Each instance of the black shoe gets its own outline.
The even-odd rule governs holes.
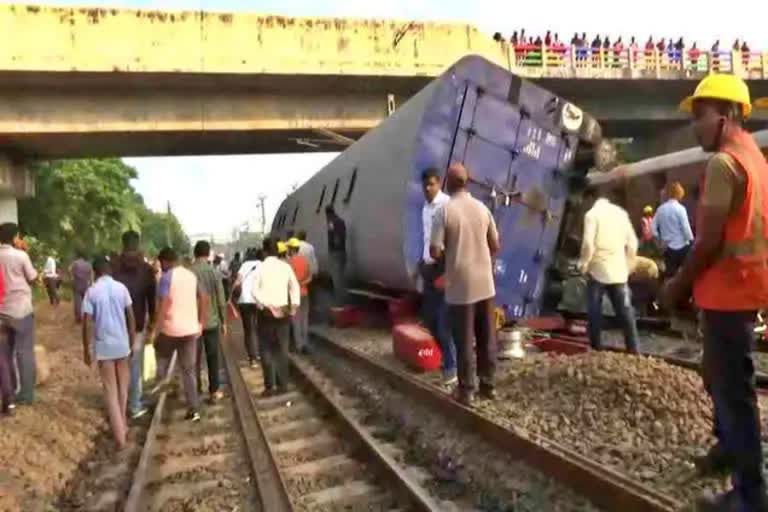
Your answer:
[[[15,407],[12,403],[8,405],[4,405],[0,411],[0,415],[1,414],[5,416],[13,416],[15,412]]]
[[[271,397],[275,395],[275,391],[272,389],[266,389],[260,394],[260,398],[267,398]]]
[[[693,460],[697,470],[701,476],[709,476],[728,473],[730,469],[730,466],[721,446],[720,443],[716,443],[709,450],[706,455],[697,457]]]
[[[471,407],[474,400],[474,393],[471,391],[459,389],[456,389],[452,395],[453,399],[466,407]]]
[[[303,355],[309,355],[310,351],[308,347],[305,346],[300,349],[300,353]]]
[[[496,390],[492,387],[488,386],[484,386],[480,385],[479,395],[483,398],[490,400],[495,400],[498,396]]]

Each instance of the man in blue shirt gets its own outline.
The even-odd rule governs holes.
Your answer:
[[[668,189],[668,200],[658,208],[652,222],[652,233],[662,247],[665,265],[665,277],[672,277],[682,265],[694,239],[686,209],[680,202],[684,196],[684,189],[678,181],[670,185]]]
[[[95,353],[112,431],[118,450],[126,448],[127,422],[126,414],[129,383],[129,362],[136,331],[131,296],[126,286],[112,278],[110,263],[105,257],[98,257],[93,264],[96,280],[86,293],[83,302],[83,327],[82,334],[85,365],[90,366],[92,362],[92,349]],[[91,341],[92,337],[94,341],[92,348]]]

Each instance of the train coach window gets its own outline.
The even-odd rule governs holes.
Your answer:
[[[329,204],[334,205],[335,205],[335,202],[340,183],[340,178],[337,178],[334,187],[331,199]]]
[[[326,186],[324,185],[320,196],[318,204],[316,209],[316,213],[320,213],[322,207],[326,192]]]
[[[344,203],[349,203],[350,200],[355,186],[357,175],[357,169],[356,167],[353,171],[347,191],[344,199]]]
[[[291,225],[295,225],[296,222],[299,209],[299,204],[297,203],[293,213],[291,224]]]

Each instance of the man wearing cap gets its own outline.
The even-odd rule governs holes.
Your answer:
[[[681,266],[687,254],[694,239],[686,208],[680,203],[685,194],[684,188],[678,181],[668,185],[666,189],[667,200],[658,208],[652,222],[652,232],[662,247],[665,265],[665,275],[669,277],[673,276]]]
[[[692,96],[681,102],[681,109],[692,114],[695,134],[704,151],[713,153],[706,167],[703,189],[697,212],[697,237],[690,254],[678,272],[662,289],[662,300],[667,307],[674,307],[692,288],[696,304],[703,312],[703,338],[702,377],[714,404],[715,433],[718,442],[705,457],[696,462],[701,470],[728,469],[732,472],[733,489],[725,494],[701,497],[697,510],[712,511],[768,511],[761,441],[761,427],[755,387],[755,371],[751,352],[754,345],[754,328],[757,310],[768,303],[768,164],[752,136],[741,126],[752,110],[748,87],[744,81],[732,75],[713,74],[703,79]]]
[[[278,258],[284,261],[287,261],[288,255],[288,248],[286,242],[282,241],[277,241],[277,252]]]
[[[640,246],[643,253],[648,254],[652,253],[653,239],[652,223],[654,215],[654,210],[652,206],[646,205],[643,209],[643,215],[641,219],[640,240]]]
[[[309,301],[309,293],[308,286],[312,280],[312,275],[310,265],[307,259],[300,253],[301,243],[298,238],[290,238],[287,243],[289,257],[288,262],[293,270],[300,287],[301,302],[296,313],[292,318],[291,325],[293,342],[295,350],[305,354],[308,352]]]

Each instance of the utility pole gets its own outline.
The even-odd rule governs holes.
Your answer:
[[[258,196],[259,204],[260,202],[261,216],[261,234],[264,235],[266,234],[266,228],[265,205],[265,201],[268,196],[262,194]]]
[[[170,226],[172,213],[170,201],[168,199],[167,204],[167,215],[165,224],[166,238],[166,246],[171,248],[171,231]]]

